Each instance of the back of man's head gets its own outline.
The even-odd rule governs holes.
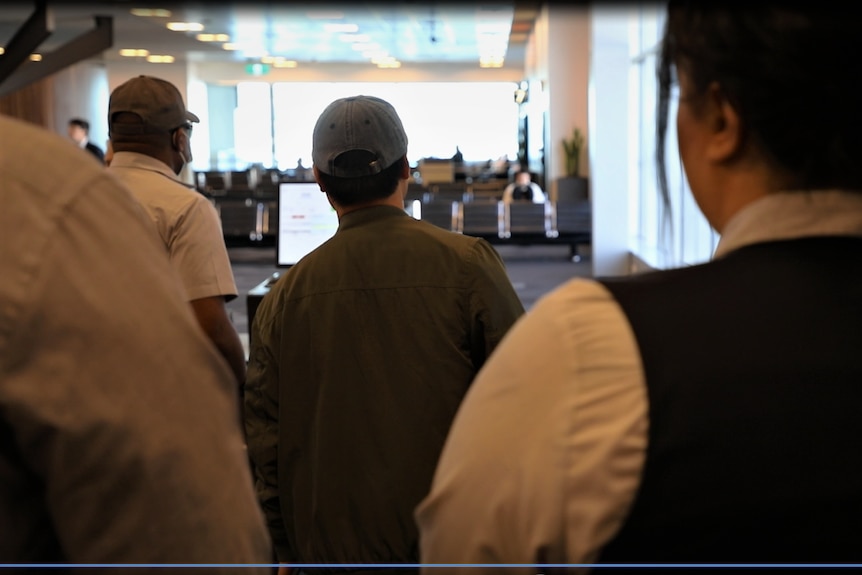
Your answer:
[[[82,129],[85,133],[89,132],[90,125],[88,121],[81,118],[73,118],[69,120],[69,127],[74,126]]]
[[[200,121],[196,115],[188,111],[179,90],[171,83],[162,79],[149,76],[140,75],[127,81],[114,89],[109,100],[108,120],[112,139],[116,136],[134,136],[148,134],[160,134],[169,133],[190,123],[196,123]],[[120,123],[115,121],[119,114],[132,114],[138,121]]]
[[[183,164],[190,161],[190,151],[187,137],[181,145],[173,135],[181,128],[191,128],[192,124],[200,121],[198,116],[187,110],[181,94],[176,86],[165,80],[150,76],[140,75],[129,80],[114,89],[110,96],[108,116],[110,138],[115,152],[134,151],[155,157],[170,165],[177,173]],[[173,151],[178,151],[183,160],[174,160]]]
[[[336,100],[325,109],[317,120],[313,133],[312,159],[327,193],[339,204],[348,206],[388,197],[394,192],[398,184],[406,157],[408,139],[399,116],[391,104],[377,97],[360,95]]]

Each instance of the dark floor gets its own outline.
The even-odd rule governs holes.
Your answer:
[[[579,247],[579,253],[583,255],[578,262],[571,261],[569,245],[503,245],[495,247],[503,258],[510,278],[526,309],[530,308],[538,298],[567,280],[576,277],[591,277],[592,266],[589,256],[589,247]],[[247,314],[247,293],[266,280],[275,272],[280,271],[275,264],[275,247],[229,247],[228,250],[240,296],[227,304],[232,320],[246,345],[248,329]]]

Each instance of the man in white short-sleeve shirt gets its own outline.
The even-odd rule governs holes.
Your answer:
[[[164,80],[147,76],[138,76],[117,87],[111,94],[109,105],[109,120],[113,156],[108,170],[127,186],[147,210],[168,250],[172,263],[179,273],[198,322],[229,364],[241,388],[245,379],[245,352],[238,335],[228,316],[225,303],[238,295],[218,216],[213,205],[201,194],[182,183],[177,176],[191,158],[190,138],[193,124],[199,121],[198,117],[186,109],[181,95],[175,86]]]

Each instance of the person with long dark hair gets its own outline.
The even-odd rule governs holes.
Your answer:
[[[858,456],[862,431],[862,266],[862,123],[856,87],[862,41],[851,17],[816,5],[795,3],[731,5],[670,1],[660,55],[658,134],[660,188],[667,201],[664,139],[678,86],[677,146],[690,188],[704,216],[721,237],[711,262],[622,278],[574,279],[543,298],[513,329],[481,371],[454,420],[429,495],[417,510],[423,562],[503,564],[638,564],[859,563],[862,559],[862,457]],[[535,566],[512,570],[536,573]]]

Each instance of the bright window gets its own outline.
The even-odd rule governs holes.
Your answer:
[[[657,44],[663,30],[663,7],[643,8],[637,19],[636,31],[632,36],[632,77],[637,91],[630,105],[635,112],[630,129],[631,141],[638,143],[635,156],[638,160],[636,175],[632,180],[631,194],[635,201],[632,235],[633,252],[648,264],[657,268],[667,268],[700,263],[710,259],[718,241],[718,236],[701,213],[690,191],[677,151],[676,128],[677,100],[671,100],[665,146],[666,169],[670,199],[670,212],[665,211],[658,188],[655,162],[656,140],[656,113],[658,85],[656,75],[658,49]]]
[[[378,96],[390,102],[398,112],[409,138],[408,159],[414,164],[424,157],[449,158],[460,149],[465,161],[496,160],[504,156],[515,161],[518,151],[518,106],[514,100],[515,82],[448,83],[444,82],[382,83],[308,83],[302,82],[280,83],[245,82],[237,85],[236,109],[210,110],[211,118],[231,118],[235,124],[233,148],[214,146],[215,169],[241,169],[256,163],[285,170],[297,167],[299,161],[306,167],[311,167],[312,128],[323,109],[336,98],[360,94]]]

